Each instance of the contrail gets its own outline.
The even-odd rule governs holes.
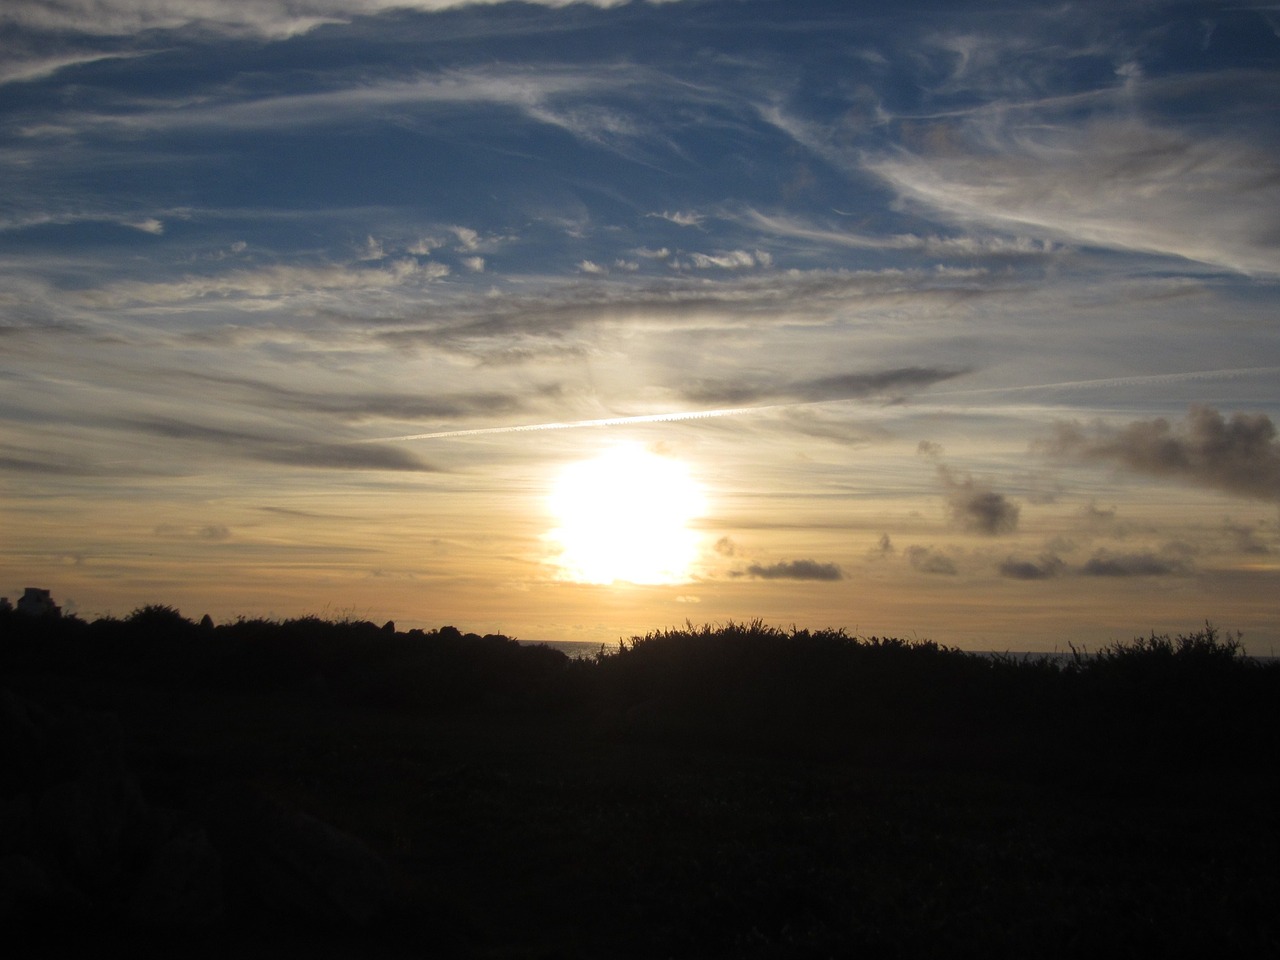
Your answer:
[[[973,395],[1029,392],[1054,389],[1084,389],[1111,386],[1121,386],[1217,379],[1227,379],[1254,374],[1268,374],[1280,372],[1280,366],[1232,368],[1171,373],[1057,382],[1053,383],[937,391],[929,393],[929,397],[951,397]]]
[[[354,443],[386,443],[459,438],[474,436],[696,420],[742,415],[772,410],[846,402],[867,398],[862,396],[806,400],[798,400],[779,403],[696,411],[682,411],[653,414],[461,429],[358,440]],[[1058,382],[1054,383],[939,391],[928,392],[927,398],[955,397],[1015,393],[1057,389],[1086,389],[1100,387],[1174,382],[1201,379],[1231,378],[1240,376],[1280,372],[1280,366],[1223,369]]]
[[[782,405],[759,406],[614,417],[593,419],[475,428],[366,439],[354,442],[363,443],[375,443],[458,438],[471,436],[597,427],[716,418],[766,410]]]

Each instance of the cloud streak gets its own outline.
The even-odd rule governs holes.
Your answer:
[[[345,24],[359,16],[369,16],[392,10],[434,12],[495,3],[501,0],[257,0],[249,5],[229,0],[171,0],[163,3],[140,0],[12,0],[0,15],[0,23],[8,22],[28,29],[109,36],[126,35],[152,30],[174,31],[192,28],[237,36],[250,35],[279,39],[307,32],[323,24]],[[555,8],[578,2],[602,8],[614,7],[628,0],[526,0],[528,3]]]
[[[965,375],[969,370],[919,367],[905,367],[888,370],[852,373],[772,384],[758,384],[717,381],[706,381],[682,389],[683,396],[690,402],[736,404],[772,402],[781,403],[814,403],[872,397],[897,398],[911,391],[915,391]]]
[[[172,418],[140,418],[121,421],[116,425],[125,429],[174,441],[194,444],[249,460],[295,467],[348,470],[378,470],[404,472],[431,472],[433,468],[402,448],[369,443],[297,442],[253,431],[224,428],[187,422]]]

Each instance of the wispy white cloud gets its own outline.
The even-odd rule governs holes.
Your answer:
[[[71,52],[56,54],[27,53],[20,49],[0,47],[5,59],[0,64],[0,85],[38,80],[51,76],[66,68],[90,64],[110,60],[131,58],[146,55],[138,52]],[[3,22],[3,13],[0,13],[0,22]]]
[[[221,33],[282,38],[304,33],[323,24],[347,23],[355,18],[395,10],[439,11],[463,7],[490,5],[501,0],[257,0],[251,4],[233,0],[10,0],[0,12],[0,23],[12,23],[31,29],[101,35],[127,35],[146,30],[198,29]],[[615,7],[629,0],[525,0],[533,5],[560,7],[581,3],[603,8]]]
[[[479,247],[480,241],[479,235],[476,230],[462,226],[455,226],[450,228],[457,240],[458,245],[456,249],[460,251],[474,251]]]
[[[691,211],[662,211],[664,212],[649,214],[652,216],[667,220],[680,226],[695,227],[702,225],[706,218],[703,214]]]
[[[810,241],[821,246],[869,250],[910,251],[936,257],[1023,257],[1046,256],[1060,251],[1060,246],[1047,239],[1036,239],[1026,236],[987,233],[946,236],[935,234],[903,234],[873,235],[841,230],[831,226],[819,224],[795,215],[763,212],[752,208],[745,208],[738,213],[724,214],[726,218],[774,236]]]
[[[386,267],[363,268],[341,265],[311,267],[279,265],[253,270],[237,270],[210,276],[188,276],[177,280],[157,282],[125,281],[85,292],[82,297],[91,305],[117,307],[140,305],[176,304],[208,298],[275,298],[317,291],[348,290],[364,290],[392,287],[411,281],[427,281],[442,278],[450,273],[448,265],[436,263],[421,264],[409,258],[390,262]]]
[[[157,216],[139,216],[135,214],[98,212],[32,212],[32,213],[12,215],[7,217],[0,216],[0,231],[13,231],[48,225],[70,225],[80,223],[101,223],[114,224],[154,235],[164,234],[165,226],[164,221]]]
[[[715,254],[689,253],[693,266],[699,269],[717,268],[729,270],[734,270],[752,268],[757,266],[759,262],[756,255],[748,251],[742,250],[734,250]]]
[[[1204,137],[1138,120],[1101,120],[1083,123],[987,126],[980,141],[950,136],[932,151],[868,155],[864,164],[910,202],[964,226],[1037,233],[1070,243],[1175,256],[1248,274],[1280,274],[1280,164],[1270,152],[1230,135]]]
[[[607,92],[618,94],[638,111],[659,91],[667,88],[671,95],[684,95],[684,89],[662,73],[625,63],[584,67],[574,65],[504,66],[453,69],[390,79],[350,82],[311,92],[246,97],[242,89],[212,90],[199,97],[176,97],[166,100],[150,96],[133,101],[116,99],[109,110],[66,110],[55,120],[25,125],[21,131],[28,140],[61,139],[86,131],[115,132],[134,136],[165,131],[212,129],[220,131],[302,129],[349,119],[369,120],[391,110],[403,123],[416,112],[435,107],[490,106],[515,110],[537,123],[561,127],[582,140],[613,145],[650,131],[650,124],[638,116],[625,120],[621,106],[605,109],[589,106]]]
[[[407,253],[417,256],[428,256],[434,251],[446,245],[445,241],[441,239],[432,237],[422,237],[409,245],[406,249]]]

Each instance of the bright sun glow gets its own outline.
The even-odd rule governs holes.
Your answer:
[[[602,584],[620,581],[642,584],[678,583],[687,580],[697,547],[697,535],[686,526],[703,512],[704,498],[700,487],[689,475],[687,467],[678,461],[654,454],[635,444],[615,447],[593,459],[569,465],[560,476],[551,495],[550,506],[561,525],[550,534],[562,549],[557,561],[566,580]]]

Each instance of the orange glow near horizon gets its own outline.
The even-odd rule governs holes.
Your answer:
[[[594,458],[569,465],[558,477],[550,498],[550,507],[559,524],[549,534],[560,550],[556,559],[561,579],[584,583],[670,584],[688,581],[697,552],[698,535],[687,526],[706,509],[703,488],[691,477],[687,466],[679,461],[647,451],[640,444],[619,445]]]

